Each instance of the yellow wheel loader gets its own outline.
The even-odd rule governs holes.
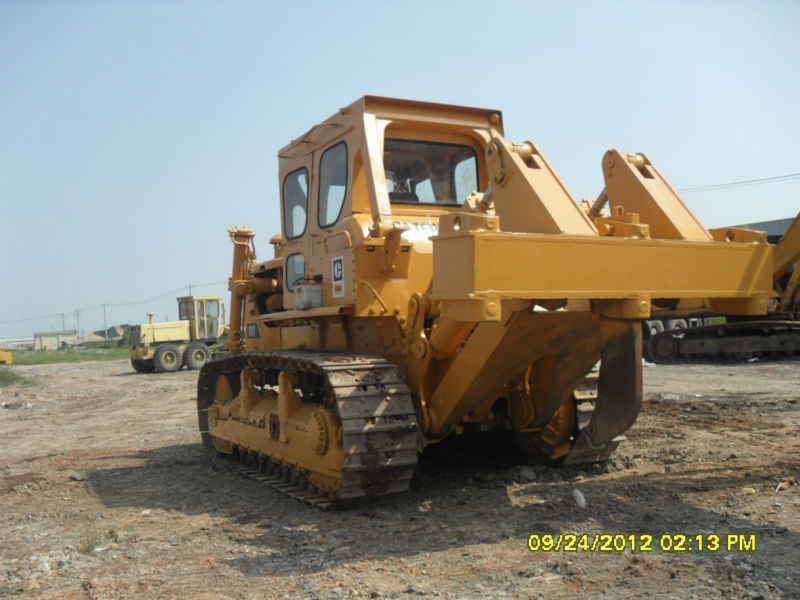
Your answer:
[[[131,363],[136,371],[144,373],[153,372],[174,372],[185,366],[190,369],[200,369],[211,357],[211,348],[221,334],[223,325],[220,315],[220,304],[221,296],[187,296],[177,298],[179,311],[179,321],[153,323],[153,313],[148,313],[150,320],[149,324],[132,326],[130,330],[129,339]]]
[[[637,417],[642,400],[641,322],[662,299],[704,298],[725,313],[764,314],[771,294],[773,250],[761,233],[745,230],[706,230],[646,155],[609,150],[602,160],[605,188],[595,201],[576,202],[535,143],[505,140],[501,111],[366,96],[344,108],[279,151],[282,234],[271,239],[275,257],[258,262],[252,230],[240,226],[229,231],[234,247],[228,356],[205,363],[198,380],[198,419],[204,445],[244,461],[243,472],[295,497],[325,508],[407,490],[420,451],[427,445],[469,431],[500,430],[519,448],[521,459],[577,464],[607,459]],[[601,359],[595,403],[584,421],[579,416],[587,375]]]

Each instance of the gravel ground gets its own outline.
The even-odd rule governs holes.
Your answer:
[[[410,493],[391,500],[330,513],[309,507],[235,473],[230,462],[201,448],[194,411],[196,372],[146,376],[133,373],[126,361],[12,367],[36,385],[0,391],[0,518],[2,522],[0,596],[55,599],[184,598],[677,598],[800,598],[800,485],[800,362],[646,367],[644,410],[610,463],[580,468],[554,468],[519,465],[490,438],[449,443],[425,452]],[[652,538],[653,551],[630,552],[630,543],[645,544]]]

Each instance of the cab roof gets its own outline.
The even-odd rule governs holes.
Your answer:
[[[491,126],[503,135],[502,114],[499,110],[367,95],[340,110],[329,118],[308,130],[305,134],[289,143],[279,151],[279,158],[295,158],[313,151],[327,144],[330,139],[350,130],[363,127],[364,115],[372,115],[376,118],[410,124],[416,129],[424,129],[429,128],[439,130],[487,129]],[[497,115],[495,123],[489,123],[493,115]]]
[[[177,297],[177,302],[200,300],[221,300],[222,297],[218,295],[195,295],[191,296],[187,296]]]

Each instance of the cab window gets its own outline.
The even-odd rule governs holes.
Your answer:
[[[308,172],[306,168],[301,168],[287,175],[284,181],[282,190],[283,198],[283,209],[284,229],[287,239],[295,239],[303,235],[306,228],[308,200]]]
[[[325,228],[334,224],[339,218],[345,198],[347,182],[347,146],[342,142],[325,150],[320,159],[320,177],[318,211],[318,223],[321,228]]]
[[[200,314],[200,318],[196,321],[197,327],[197,333],[198,337],[202,338],[206,338],[206,320]]]
[[[209,338],[216,338],[218,335],[219,300],[206,300],[205,304],[206,320],[204,321],[206,329],[206,333]]]
[[[286,283],[289,291],[293,291],[296,285],[302,282],[305,277],[305,260],[303,255],[298,252],[287,257],[286,262]]]
[[[473,191],[479,191],[477,176],[477,166],[475,157],[474,156],[455,156],[453,171],[456,196],[461,204]]]
[[[477,155],[473,148],[463,145],[388,138],[384,144],[384,164],[391,203],[408,203],[458,206],[462,204],[471,191],[479,189]]]
[[[179,320],[189,320],[194,318],[194,301],[183,301],[179,303]]]

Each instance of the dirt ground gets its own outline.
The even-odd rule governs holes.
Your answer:
[[[125,361],[13,367],[36,382],[32,387],[2,389],[0,396],[0,597],[77,598],[405,598],[800,598],[800,361],[711,366],[649,366],[644,369],[645,407],[611,463],[580,468],[524,467],[488,448],[443,450],[424,456],[410,493],[381,504],[328,513],[300,503],[235,473],[231,463],[201,448],[194,415],[196,373],[136,375]],[[652,536],[653,551],[630,552],[630,543],[646,543]],[[551,541],[543,535],[563,536],[559,551],[544,551]],[[564,551],[585,534],[582,550]],[[680,534],[691,538],[680,553],[681,541]]]

